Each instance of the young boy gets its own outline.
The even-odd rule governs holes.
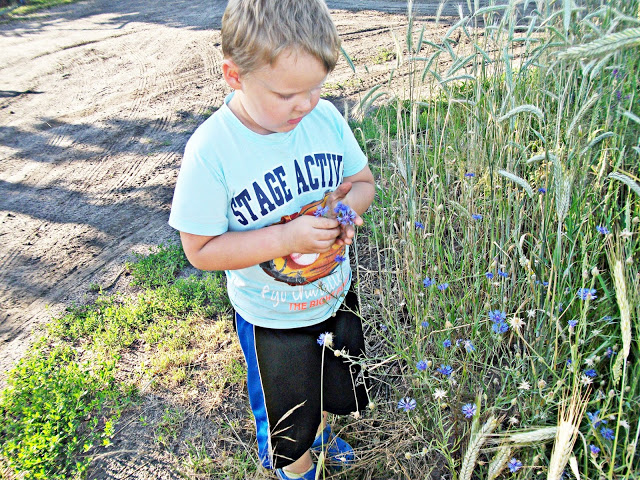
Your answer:
[[[338,60],[340,41],[324,0],[230,0],[222,20],[223,77],[234,91],[225,100],[224,105],[197,129],[187,144],[176,188],[169,223],[179,231],[186,256],[197,269],[226,271],[229,297],[235,310],[235,325],[248,367],[248,392],[256,423],[259,457],[265,467],[275,469],[279,479],[315,479],[316,468],[309,450],[323,451],[328,465],[346,465],[354,460],[353,448],[332,433],[325,413],[346,414],[365,408],[368,397],[358,367],[325,349],[325,344],[356,357],[364,354],[364,343],[356,296],[349,291],[352,276],[347,253],[362,215],[374,198],[374,181],[366,159],[344,119],[330,103],[319,98],[322,85]]]

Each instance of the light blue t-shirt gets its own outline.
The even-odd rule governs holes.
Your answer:
[[[313,215],[327,193],[336,189],[346,177],[356,174],[366,167],[367,161],[347,123],[332,104],[323,99],[291,132],[260,135],[245,127],[227,106],[231,95],[225,99],[225,104],[198,128],[187,143],[174,195],[169,224],[178,231],[205,236],[217,236],[229,231],[242,231],[256,229],[291,220],[301,214]],[[332,315],[339,306],[350,285],[351,275],[347,247],[336,247],[327,254],[315,255],[292,255],[243,269],[226,271],[228,292],[232,305],[241,316],[252,324],[272,328],[295,328],[319,323]]]

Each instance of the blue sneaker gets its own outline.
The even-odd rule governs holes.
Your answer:
[[[299,477],[303,480],[315,480],[316,476],[316,465],[314,464],[312,469],[301,477]],[[292,477],[287,476],[283,469],[276,469],[275,472],[278,479],[283,480],[294,480],[290,478]]]
[[[325,449],[325,461],[328,467],[338,470],[353,464],[355,460],[355,455],[352,447],[347,442],[332,434],[331,426],[327,425],[320,435],[317,437],[312,445],[311,450],[318,454],[322,451],[323,445]]]

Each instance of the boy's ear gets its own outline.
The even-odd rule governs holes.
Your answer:
[[[238,67],[232,59],[227,58],[223,60],[222,65],[223,76],[228,85],[235,90],[241,90],[242,86],[240,76],[240,72]]]

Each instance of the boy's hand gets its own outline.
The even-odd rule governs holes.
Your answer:
[[[341,203],[348,205],[345,201],[346,197],[351,190],[353,185],[351,182],[345,182],[328,196],[326,204],[329,208],[329,215],[335,218],[336,214],[335,210],[338,204]],[[335,243],[339,246],[344,245],[349,245],[353,243],[353,239],[355,235],[355,226],[359,226],[363,224],[363,220],[354,210],[355,217],[353,220],[353,224],[340,225],[340,234]]]
[[[313,253],[323,253],[329,251],[334,244],[341,233],[340,225],[335,218],[326,218],[307,215],[302,215],[283,225],[283,241],[289,252],[302,254]]]

